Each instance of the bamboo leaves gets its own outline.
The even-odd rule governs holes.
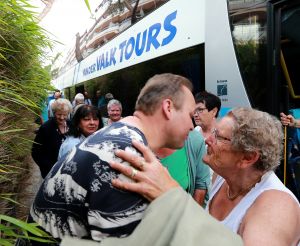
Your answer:
[[[44,49],[51,46],[51,42],[44,30],[39,26],[32,7],[26,0],[1,0],[0,3],[0,188],[0,214],[0,245],[12,245],[17,238],[28,238],[40,241],[49,241],[49,236],[44,232],[37,228],[37,224],[29,224],[7,215],[12,215],[11,207],[13,208],[19,203],[15,199],[18,180],[26,171],[26,167],[23,163],[24,157],[30,155],[31,139],[33,138],[32,127],[35,117],[39,114],[44,101],[47,95],[47,90],[53,89],[50,85],[50,73],[41,65],[44,58]],[[31,233],[29,237],[28,232]]]

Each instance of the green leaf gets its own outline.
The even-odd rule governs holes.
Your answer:
[[[7,246],[13,246],[13,243],[10,243],[8,239],[4,239],[0,238],[0,245]]]
[[[85,3],[90,13],[91,13],[91,10],[90,5],[88,0],[85,0]]]
[[[9,133],[18,132],[26,130],[27,129],[13,129],[9,130],[0,130],[0,135],[1,135]]]
[[[36,224],[29,224],[25,222],[9,216],[3,215],[0,214],[0,220],[3,220],[11,223],[37,236],[41,236],[40,237],[44,236],[48,236],[48,234],[42,230],[36,227]]]
[[[11,198],[3,196],[0,196],[1,199],[9,201],[15,204],[17,204],[21,206],[26,207],[24,205],[18,202]]]

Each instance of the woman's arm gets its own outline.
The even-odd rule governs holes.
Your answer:
[[[248,210],[242,222],[238,232],[242,237],[245,245],[266,245],[281,246],[285,245],[288,246],[297,245],[300,239],[300,211],[299,204],[286,192],[275,190],[269,190],[262,193],[256,200]]]

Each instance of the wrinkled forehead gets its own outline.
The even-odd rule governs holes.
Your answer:
[[[62,109],[55,111],[55,115],[67,115],[70,113],[66,110],[60,110]]]
[[[109,110],[121,110],[121,107],[120,106],[116,104],[112,104],[111,106],[110,104]]]
[[[234,119],[230,116],[227,115],[223,117],[217,121],[216,126],[216,127],[219,131],[228,132],[231,134],[233,130],[235,123]]]

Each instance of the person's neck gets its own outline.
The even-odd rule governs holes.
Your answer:
[[[161,139],[163,139],[162,135],[162,131],[159,124],[157,122],[157,118],[154,116],[149,116],[140,111],[135,111],[133,115],[133,116],[126,117],[121,120],[123,122],[131,125],[139,129],[144,135],[146,139],[151,150],[155,152],[160,148],[162,147],[162,143]]]
[[[110,118],[108,118],[108,123],[111,124],[115,122],[121,121],[120,120],[124,117],[120,117],[120,119],[118,120],[113,120]]]
[[[205,139],[208,138],[214,129],[216,124],[216,119],[212,119],[214,120],[208,125],[205,125],[201,126],[202,132],[203,135]]]
[[[63,134],[67,133],[68,129],[67,123],[66,122],[62,124],[58,124],[58,128],[61,134]]]
[[[250,191],[255,185],[261,181],[261,177],[263,176],[264,172],[256,170],[241,170],[243,171],[233,174],[229,175],[229,177],[225,178],[226,182],[226,186],[227,196],[230,200],[232,200],[239,196],[244,195]]]
[[[160,158],[164,158],[170,155],[176,151],[176,150],[168,148],[161,148],[159,149],[155,152],[156,156]]]

